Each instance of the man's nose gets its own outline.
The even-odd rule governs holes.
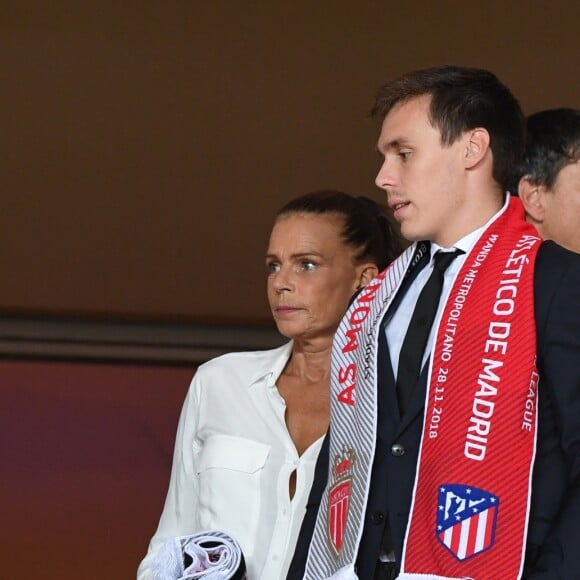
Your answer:
[[[394,187],[396,184],[396,171],[394,165],[392,161],[385,157],[385,158],[379,170],[375,179],[375,184],[380,188],[385,190],[390,187]]]

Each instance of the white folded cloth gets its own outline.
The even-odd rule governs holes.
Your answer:
[[[232,536],[222,530],[211,530],[196,533],[191,535],[168,538],[161,547],[152,566],[153,580],[246,580],[246,571],[244,559],[240,546]]]

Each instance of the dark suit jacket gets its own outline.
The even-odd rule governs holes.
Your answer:
[[[537,362],[540,374],[538,410],[538,440],[532,487],[532,498],[526,554],[526,580],[580,580],[580,255],[568,251],[551,242],[544,242],[537,255],[534,283],[537,336]],[[377,444],[364,528],[356,564],[357,574],[361,580],[373,580],[386,521],[389,525],[397,562],[401,561],[402,550],[410,509],[421,434],[427,373],[425,368],[408,409],[403,417],[399,417],[394,384],[394,378],[388,355],[384,350],[379,357],[379,399]],[[324,442],[316,469],[314,482],[288,580],[297,580],[302,578],[319,505],[326,484],[328,471],[328,441]],[[509,444],[506,440],[506,453],[510,453]]]

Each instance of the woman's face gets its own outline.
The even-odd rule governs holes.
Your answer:
[[[271,234],[266,257],[268,276],[267,288],[270,307],[279,330],[284,336],[294,339],[308,339],[333,336],[354,292],[360,287],[370,281],[378,271],[374,264],[354,264],[355,251],[342,240],[341,232],[345,222],[341,216],[333,214],[320,215],[305,213],[280,216],[275,223]]]

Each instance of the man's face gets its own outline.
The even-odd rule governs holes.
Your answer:
[[[463,183],[465,140],[462,136],[449,146],[441,144],[440,130],[432,126],[428,118],[430,96],[422,96],[396,105],[384,119],[377,146],[379,152],[384,159],[375,181],[376,185],[387,192],[388,203],[396,220],[400,223],[402,235],[410,241],[431,240],[447,248],[466,234],[462,216],[465,194]]]
[[[566,166],[559,172],[553,187],[543,192],[544,220],[539,229],[541,235],[546,239],[551,239],[560,245],[580,254],[580,159],[574,163]]]

